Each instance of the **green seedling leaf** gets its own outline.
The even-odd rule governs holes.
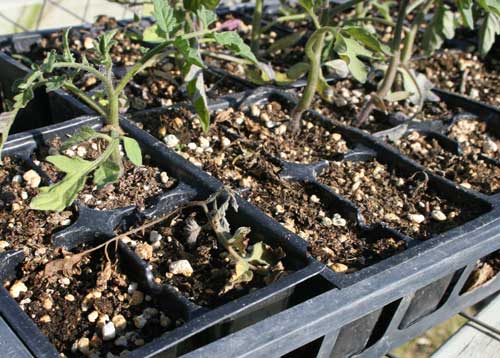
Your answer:
[[[78,157],[69,157],[62,155],[57,155],[53,156],[48,156],[45,160],[51,163],[60,171],[67,173],[78,172],[83,166],[87,166],[91,164],[91,162]]]
[[[331,60],[323,63],[323,65],[329,69],[331,73],[342,79],[347,77],[350,73],[349,68],[347,64],[344,60],[340,59],[334,59],[336,60]]]
[[[116,163],[109,159],[101,164],[95,171],[93,175],[93,181],[96,186],[100,188],[110,183],[114,183],[119,179],[120,175],[120,167]]]
[[[372,53],[368,50],[360,45],[354,40],[337,33],[334,47],[334,51],[338,54],[340,58],[346,62],[350,71],[355,79],[362,83],[366,81],[368,72],[368,68],[357,56],[372,57]]]
[[[427,55],[431,54],[437,49],[441,47],[445,39],[450,39],[454,37],[455,29],[455,21],[453,12],[445,5],[440,2],[429,26],[426,29],[423,36],[423,46]]]
[[[475,28],[474,27],[473,12],[473,0],[457,0],[457,6],[460,12],[462,18],[462,22],[468,27],[471,29]]]
[[[208,109],[208,102],[206,94],[202,68],[193,64],[186,64],[188,68],[185,78],[185,83],[186,81],[188,95],[191,97],[191,101],[196,111],[198,116],[204,132],[207,133],[209,129],[210,123],[210,113]]]
[[[200,56],[198,49],[192,47],[189,41],[185,38],[181,37],[177,37],[174,42],[175,48],[179,50],[179,51],[183,56],[185,60],[188,65],[194,65],[198,67],[204,68],[205,66]]]
[[[46,92],[51,92],[56,90],[62,87],[63,86],[66,79],[64,76],[53,76],[47,80],[45,84],[46,88]]]
[[[88,126],[82,126],[72,137],[65,141],[61,147],[61,150],[65,150],[79,143],[87,141],[97,137],[99,134],[92,128]]]
[[[153,16],[155,19],[158,26],[158,35],[163,38],[170,38],[174,31],[178,25],[177,20],[175,16],[173,7],[170,6],[168,1],[162,0],[153,0],[154,7]]]
[[[3,148],[9,134],[10,129],[15,119],[18,112],[18,109],[14,109],[13,111],[0,113],[0,165],[2,162],[2,158],[1,156]]]
[[[159,43],[164,41],[165,37],[164,36],[160,36],[159,33],[161,34],[161,30],[160,32],[158,24],[154,24],[154,25],[147,27],[144,31],[142,37],[143,41],[153,43]]]
[[[287,77],[292,80],[294,81],[300,78],[306,74],[309,70],[310,65],[308,63],[302,62],[298,62],[288,69],[287,73]]]
[[[489,12],[486,16],[486,18],[480,28],[479,37],[479,45],[480,53],[481,57],[485,57],[488,53],[493,45],[495,41],[495,36],[500,34],[500,16],[493,12]]]
[[[272,264],[272,253],[263,242],[259,242],[253,245],[253,246],[251,255],[246,259],[248,263],[252,264],[266,267]]]
[[[390,48],[386,45],[380,42],[374,35],[364,28],[360,27],[348,27],[343,30],[358,42],[365,46],[368,49],[376,53],[382,54],[386,54],[386,55],[390,54]]]
[[[127,137],[122,137],[123,144],[124,146],[125,152],[128,158],[133,164],[137,166],[141,166],[142,164],[142,156],[141,149],[138,143],[135,139]]]
[[[373,4],[378,11],[386,21],[392,21],[392,17],[389,9],[398,3],[394,1],[375,1]]]
[[[322,74],[319,77],[318,82],[317,91],[321,97],[323,99],[328,102],[332,102],[333,96],[333,91],[331,87],[329,85],[324,78]]]
[[[198,17],[201,22],[204,29],[208,29],[209,26],[217,20],[217,16],[214,11],[209,10],[204,7],[203,7],[196,12]]]
[[[258,61],[248,45],[244,43],[243,39],[239,36],[237,32],[233,31],[225,31],[223,32],[216,32],[212,34],[212,35],[216,42],[230,49],[233,53],[254,63],[254,64],[258,64]]]
[[[298,2],[302,7],[308,11],[313,11],[314,9],[315,4],[315,0],[298,0]]]
[[[295,32],[291,34],[283,37],[279,39],[270,46],[268,50],[271,53],[279,50],[283,50],[294,46],[301,40],[305,33],[306,32]]]

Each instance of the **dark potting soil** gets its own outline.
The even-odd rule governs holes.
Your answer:
[[[411,133],[392,143],[406,155],[418,161],[424,166],[438,174],[447,178],[464,187],[472,189],[489,195],[494,194],[500,191],[500,166],[485,160],[478,158],[477,154],[458,155],[444,149],[437,140],[416,132]]]
[[[0,252],[11,250],[23,250],[26,257],[27,266],[36,267],[44,262],[46,247],[51,245],[51,236],[57,230],[71,224],[75,215],[73,209],[69,208],[59,213],[52,213],[30,209],[29,203],[39,192],[40,176],[15,159],[7,156],[2,158],[3,164],[0,169]]]
[[[474,54],[460,50],[452,49],[444,49],[430,57],[414,61],[413,66],[419,71],[423,73],[434,82],[437,87],[455,92],[464,94],[474,99],[500,107],[500,89],[498,86],[498,80],[500,77],[500,64],[497,58],[489,61],[482,61],[477,54]]]
[[[117,182],[108,184],[101,188],[94,185],[90,175],[84,188],[78,195],[78,199],[88,207],[103,210],[109,210],[134,205],[140,210],[144,210],[157,195],[173,187],[176,183],[175,179],[169,177],[167,173],[162,171],[157,167],[152,164],[150,156],[146,154],[143,157],[143,165],[139,167],[134,165],[127,159],[123,160],[124,167],[124,173]],[[62,152],[69,157],[80,157],[86,160],[95,160],[105,149],[107,144],[102,140],[91,140],[74,146]],[[43,161],[40,164],[43,169],[49,176],[54,183],[61,180],[65,175],[49,162]],[[62,143],[60,138],[56,138],[49,144],[50,146],[42,149],[43,152],[58,152]]]
[[[376,257],[380,259],[389,252],[401,249],[400,243],[391,244],[396,240],[389,238],[386,245],[378,244],[374,247],[369,240],[364,238],[358,233],[354,223],[349,223],[335,212],[324,205],[318,197],[310,192],[302,185],[284,180],[279,177],[280,168],[273,163],[268,154],[292,160],[308,163],[322,159],[331,159],[348,150],[347,144],[339,133],[330,133],[310,122],[304,121],[304,126],[300,138],[292,138],[281,132],[280,126],[285,126],[289,118],[284,108],[277,101],[269,104],[257,106],[249,110],[255,115],[229,109],[215,113],[213,120],[217,125],[212,126],[208,135],[201,135],[201,130],[198,122],[192,120],[189,112],[185,110],[174,111],[174,109],[155,118],[146,118],[142,123],[145,129],[158,136],[188,160],[212,174],[229,186],[240,189],[242,195],[285,226],[309,242],[312,254],[338,271],[356,270],[374,262]],[[272,119],[275,123],[271,129],[266,124]]]
[[[332,99],[328,101],[316,96],[313,103],[312,107],[324,116],[330,119],[346,125],[354,126],[356,119],[367,99],[374,89],[368,84],[364,86],[352,79],[346,79],[337,81],[331,85],[333,95]],[[404,101],[396,103],[386,103],[387,115],[383,115],[382,111],[372,113],[367,120],[360,128],[371,133],[382,131],[401,123],[399,118],[398,121],[391,120],[390,116],[400,115],[401,120],[408,120],[425,121],[449,119],[453,115],[458,113],[459,109],[449,108],[443,101],[437,102],[426,101],[421,109]]]
[[[492,128],[488,128],[487,123],[483,121],[471,119],[464,119],[455,123],[449,130],[449,136],[459,142],[465,154],[475,154],[473,155],[481,154],[500,161],[500,138],[492,132]]]
[[[286,255],[281,248],[272,249],[267,246],[270,251],[269,260],[271,267],[261,272],[254,272],[252,281],[237,284],[233,287],[228,286],[234,267],[228,252],[217,240],[214,232],[206,227],[207,221],[205,216],[201,210],[186,210],[176,217],[169,220],[139,234],[130,236],[125,242],[134,249],[137,254],[150,265],[156,283],[172,285],[183,295],[198,305],[208,307],[215,307],[240,297],[255,289],[268,285],[287,273],[281,260]],[[199,234],[191,237],[188,226],[193,219],[201,228]],[[231,228],[233,233],[238,228]],[[247,251],[251,252],[250,245]]]
[[[102,250],[83,257],[77,264],[72,275],[46,276],[43,270],[32,271],[21,277],[18,281],[6,283],[6,287],[22,308],[61,353],[68,357],[77,357],[95,355],[103,357],[110,353],[119,355],[140,346],[183,323],[168,318],[168,312],[162,310],[161,301],[156,297],[150,297],[137,289],[137,284],[131,281],[115,267],[115,261],[108,261]]]
[[[442,197],[435,191],[427,186],[427,178],[423,172],[417,173],[409,178],[403,178],[387,166],[376,161],[372,160],[365,162],[354,162],[350,161],[332,162],[329,168],[319,175],[320,181],[331,187],[339,194],[351,201],[358,206],[364,218],[368,224],[380,222],[386,222],[391,226],[411,237],[422,240],[428,239],[440,233],[447,231],[464,223],[480,215],[482,211],[472,206],[458,205]]]

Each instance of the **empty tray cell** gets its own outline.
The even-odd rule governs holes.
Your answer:
[[[118,355],[126,350],[130,351],[143,345],[147,342],[182,323],[171,318],[162,308],[162,301],[155,297],[146,295],[137,289],[137,284],[131,281],[121,272],[112,252],[105,255],[102,249],[75,260],[71,273],[49,274],[47,270],[41,269],[22,276],[19,281],[7,283],[6,287],[22,308],[48,338],[58,351],[70,357],[95,354],[99,356],[105,356],[109,353]],[[111,244],[109,252],[115,247]]]
[[[465,154],[480,154],[500,161],[500,134],[498,128],[493,123],[489,125],[487,122],[474,119],[463,119],[456,122],[449,130],[449,136],[459,142]]]
[[[253,104],[248,111],[241,111],[230,108],[220,110],[212,115],[212,123],[218,123],[211,126],[208,134],[203,133],[199,122],[190,111],[184,108],[174,108],[156,112],[144,112],[132,120],[140,120],[144,129],[164,142],[194,164],[214,174],[215,168],[223,163],[238,160],[244,160],[260,152],[265,152],[285,160],[306,163],[335,158],[348,150],[348,142],[338,133],[333,133],[309,121],[304,121],[303,129],[300,136],[294,137],[287,134],[286,129],[290,119],[290,105],[283,101],[271,100],[270,104]],[[241,179],[241,175],[234,177],[232,172],[227,171],[224,177],[231,177],[235,180]]]
[[[289,268],[284,264],[285,252],[279,247],[273,248],[262,242],[258,243],[252,241],[251,229],[246,237],[242,235],[242,245],[247,246],[247,255],[262,248],[263,256],[258,258],[267,262],[261,269],[253,272],[251,280],[239,282],[232,277],[234,270],[234,262],[228,251],[216,237],[216,233],[211,226],[202,210],[185,210],[180,214],[159,224],[151,229],[131,236],[124,241],[133,249],[138,256],[148,264],[154,276],[154,283],[159,284],[167,284],[174,287],[183,295],[199,306],[208,307],[216,307],[244,295],[250,291],[267,285],[286,275]],[[239,228],[233,227],[233,235]]]
[[[366,223],[371,224],[383,221],[411,237],[418,239],[426,239],[456,227],[478,216],[483,212],[483,208],[467,205],[459,205],[442,197],[430,186],[427,174],[420,171],[407,178],[400,176],[386,165],[374,160],[364,162],[348,161],[332,162],[327,170],[321,173],[319,180],[358,206]]]
[[[500,191],[500,165],[480,157],[475,154],[471,154],[463,156],[444,148],[438,139],[431,135],[427,135],[414,131],[392,143],[404,154],[416,160],[424,166],[437,174],[445,177],[464,187],[472,189],[489,195],[494,194]]]
[[[500,270],[500,251],[496,251],[491,254],[479,260],[474,269],[471,273],[466,282],[461,292],[462,294],[468,292],[472,291],[488,283],[495,278]]]

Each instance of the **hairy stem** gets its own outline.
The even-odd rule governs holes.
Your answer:
[[[83,91],[70,82],[68,81],[63,84],[64,88],[68,91],[72,93],[84,102],[101,116],[104,117],[107,115],[104,109],[100,106],[93,100]]]
[[[256,53],[259,49],[259,45],[261,32],[261,27],[263,7],[264,0],[255,0],[255,6],[253,14],[252,22],[251,43],[251,48],[252,52]]]
[[[321,56],[323,48],[325,35],[329,32],[334,34],[334,29],[330,27],[324,27],[315,31],[309,39],[305,48],[305,53],[309,60],[310,67],[308,74],[307,84],[299,102],[292,112],[291,116],[291,120],[289,124],[289,129],[293,135],[300,132],[300,123],[303,113],[310,107],[317,89],[321,74]]]
[[[360,126],[366,122],[369,116],[375,107],[374,96],[382,100],[384,99],[391,89],[395,80],[400,61],[401,52],[400,49],[402,40],[403,28],[403,22],[405,18],[406,11],[409,1],[410,0],[401,0],[396,26],[393,35],[393,39],[391,47],[392,49],[392,57],[390,61],[389,66],[385,74],[384,78],[380,87],[370,100],[366,102],[354,123],[356,126]]]

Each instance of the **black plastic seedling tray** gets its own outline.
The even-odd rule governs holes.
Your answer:
[[[50,93],[46,93],[44,88],[40,88],[35,91],[35,97],[27,106],[19,112],[13,125],[11,133],[24,131],[68,120],[81,115],[93,113],[87,106],[76,100],[66,92],[59,89]],[[0,52],[0,92],[4,98],[11,99],[15,94],[14,89],[16,82],[28,74],[31,70],[4,53]]]

